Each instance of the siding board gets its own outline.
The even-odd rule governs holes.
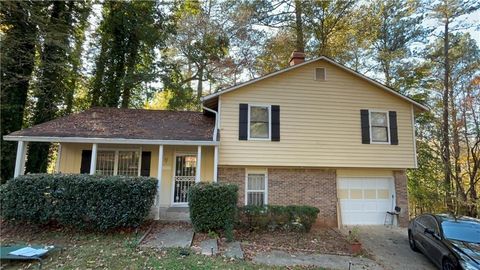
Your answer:
[[[413,138],[411,120],[411,104],[375,86],[324,61],[319,61],[244,87],[221,96],[221,140],[219,150],[219,165],[265,166],[286,166],[364,168],[414,168]],[[238,109],[240,103],[251,103],[279,105],[282,111],[280,118],[281,126],[281,142],[264,141],[238,141]],[[374,109],[397,112],[397,120],[399,145],[373,144],[361,144],[361,126],[359,114],[360,109]],[[314,67],[327,67],[328,80],[320,82],[314,80],[313,75]]]

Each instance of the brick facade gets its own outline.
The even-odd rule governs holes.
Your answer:
[[[337,226],[336,174],[335,170],[314,169],[280,168],[268,168],[268,203],[278,205],[310,205],[320,208],[318,223],[322,225],[333,226]],[[244,205],[245,199],[245,174],[246,172],[244,168],[224,167],[219,167],[218,174],[218,182],[237,184],[239,187],[239,196],[238,205]]]
[[[399,226],[404,227],[408,227],[409,217],[408,205],[407,182],[407,178],[405,170],[393,170],[394,177],[396,197],[396,205],[401,207],[401,211],[399,219]]]
[[[217,178],[219,183],[226,183],[235,184],[239,187],[238,194],[238,206],[243,206],[245,203],[245,168],[229,167],[218,167],[218,174]]]
[[[317,222],[322,225],[333,226],[337,226],[337,199],[336,174],[336,170],[318,169],[285,168],[268,168],[268,182],[269,190],[268,196],[269,204],[286,205],[309,205],[314,206],[320,209]]]
[[[293,168],[268,168],[268,203],[278,205],[309,205],[314,206],[320,209],[318,224],[335,227],[337,224],[337,201],[336,170],[332,169],[315,169]],[[393,170],[396,194],[396,204],[402,208],[399,220],[399,225],[403,227],[407,226],[409,221],[408,210],[407,178],[404,170]],[[222,183],[231,183],[239,186],[239,193],[238,205],[243,206],[245,202],[245,180],[246,172],[245,168],[235,167],[218,167],[218,181]]]

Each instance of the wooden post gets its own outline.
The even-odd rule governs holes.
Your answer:
[[[16,160],[15,164],[14,177],[17,177],[24,174],[25,164],[26,150],[28,143],[23,141],[18,141],[17,150]]]
[[[195,182],[198,183],[200,182],[201,178],[201,161],[202,149],[200,145],[197,148],[197,160],[196,169]]]
[[[213,182],[215,183],[217,182],[218,172],[218,146],[215,146],[214,149],[214,166],[213,170],[214,168],[213,175]]]
[[[95,142],[92,146],[91,164],[90,165],[90,175],[94,175],[96,170],[97,154],[98,145]]]

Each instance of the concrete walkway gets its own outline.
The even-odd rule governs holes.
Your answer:
[[[386,270],[395,269],[401,270],[403,269],[408,270],[412,269],[425,270],[431,270],[436,269],[435,267],[423,254],[412,251],[409,246],[408,239],[408,233],[407,228],[403,228],[379,226],[359,226],[359,234],[360,240],[364,248],[372,254],[377,262],[381,264]]]
[[[168,248],[177,247],[186,248],[190,247],[193,237],[194,233],[192,228],[184,227],[169,227],[161,229],[159,232],[153,233],[154,236],[145,241],[142,245],[145,246],[160,248]]]
[[[374,261],[367,258],[321,254],[312,254],[298,253],[292,254],[282,251],[274,251],[262,253],[257,253],[253,259],[254,262],[275,266],[312,266],[330,269],[349,269],[353,270],[360,269],[379,270],[384,269]]]

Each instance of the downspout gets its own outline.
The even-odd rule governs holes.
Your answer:
[[[218,122],[218,115],[217,111],[211,109],[203,106],[203,103],[201,106],[202,110],[205,110],[215,114],[215,126],[213,134],[213,141],[217,141]]]
[[[213,182],[216,183],[218,179],[218,145],[215,145],[214,154],[214,171]],[[205,110],[215,114],[215,126],[213,134],[213,141],[217,142],[218,124],[218,112],[213,110],[209,108],[204,107],[202,103],[202,109],[206,109]]]

